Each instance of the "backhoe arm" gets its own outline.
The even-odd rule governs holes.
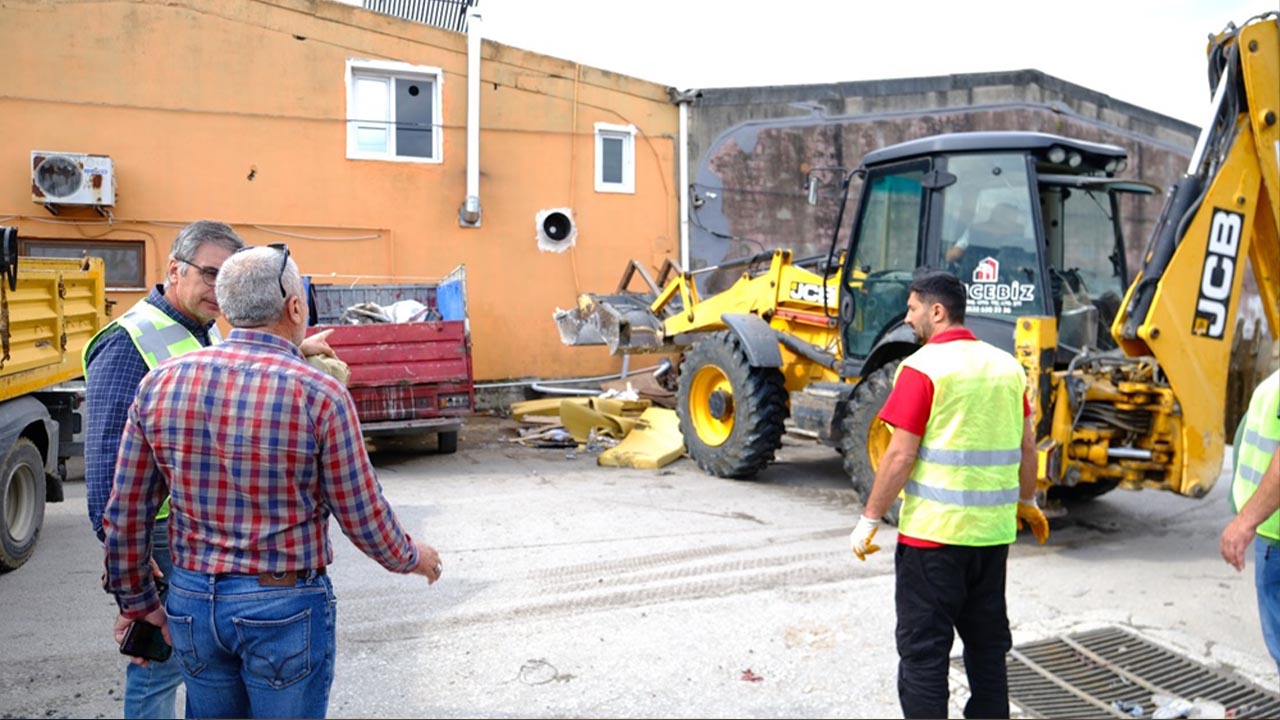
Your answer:
[[[1280,24],[1274,11],[1252,19],[1238,30],[1230,28],[1210,43],[1210,81],[1215,87],[1212,120],[1201,133],[1187,172],[1167,199],[1141,270],[1130,287],[1111,330],[1126,356],[1153,356],[1168,379],[1181,408],[1182,492],[1208,489],[1220,471],[1227,375],[1240,297],[1245,258],[1251,262],[1262,299],[1263,310],[1274,337],[1280,329],[1280,168]]]

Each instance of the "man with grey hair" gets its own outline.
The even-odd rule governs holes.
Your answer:
[[[219,339],[215,322],[220,312],[214,285],[223,261],[246,244],[231,227],[218,221],[200,220],[181,229],[173,243],[165,271],[164,282],[94,336],[84,351],[83,361],[86,384],[85,478],[88,513],[94,532],[103,541],[102,514],[112,489],[118,450],[129,407],[143,377],[163,360],[210,345]],[[182,679],[175,662],[157,662],[145,667],[131,663],[127,667],[123,709],[125,718],[173,718],[176,713],[176,696]],[[169,505],[163,502],[156,516],[151,559],[162,586],[171,566],[168,526]],[[334,354],[323,337],[308,342],[307,354]]]
[[[422,574],[432,585],[443,571],[438,553],[429,545],[410,539],[386,500],[364,447],[352,397],[341,383],[306,362],[299,348],[305,336],[308,313],[299,273],[285,245],[239,251],[225,261],[217,278],[217,303],[233,328],[225,343],[183,355],[160,366],[143,379],[124,431],[113,494],[105,511],[108,586],[122,610],[114,629],[118,641],[137,620],[157,625],[173,646],[187,686],[187,717],[324,717],[327,707],[335,657],[335,600],[326,567],[334,559],[327,530],[330,514],[357,548],[393,572]],[[151,517],[167,493],[171,499],[173,538],[172,592],[162,606],[146,562]]]

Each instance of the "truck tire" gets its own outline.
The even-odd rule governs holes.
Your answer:
[[[719,477],[744,479],[753,477],[773,460],[785,430],[784,422],[788,414],[787,399],[783,375],[777,367],[750,367],[740,338],[733,332],[717,332],[699,340],[685,353],[679,375],[677,411],[686,449],[699,467],[706,473]]]
[[[439,454],[452,454],[456,452],[458,447],[458,431],[445,431],[437,433],[437,449]]]
[[[880,367],[862,379],[852,394],[844,423],[844,436],[841,443],[842,464],[864,506],[869,498],[874,481],[875,473],[867,448],[873,422],[890,394],[899,360],[894,360]],[[896,499],[882,518],[886,523],[897,526],[902,499]]]
[[[28,438],[19,438],[4,459],[0,474],[0,572],[16,569],[28,560],[34,550],[43,520],[46,492],[44,466],[40,452]]]

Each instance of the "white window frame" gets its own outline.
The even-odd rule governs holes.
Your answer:
[[[376,160],[425,164],[443,164],[442,119],[442,108],[444,73],[439,67],[413,65],[408,63],[384,60],[347,58],[345,72],[347,133],[346,155],[347,159]],[[395,112],[394,78],[402,78],[430,81],[432,85],[432,157],[428,158],[397,155],[394,124]],[[355,110],[355,80],[357,76],[390,79],[388,117],[391,122],[388,127],[387,153],[359,151],[357,141],[358,118],[352,117]]]
[[[635,194],[635,143],[636,127],[632,125],[621,125],[598,122],[594,124],[595,134],[595,191],[605,193],[618,193]],[[622,165],[622,182],[605,182],[603,176],[603,142],[604,138],[615,138],[623,140]]]

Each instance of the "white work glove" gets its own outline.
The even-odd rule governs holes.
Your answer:
[[[865,561],[866,556],[878,551],[881,547],[871,543],[882,520],[869,518],[864,515],[859,518],[858,523],[850,535],[850,545],[852,553],[860,560]]]

